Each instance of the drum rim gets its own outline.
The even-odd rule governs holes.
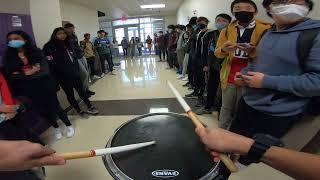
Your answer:
[[[101,157],[105,166],[109,173],[114,179],[125,180],[133,180],[133,179],[129,177],[117,166],[112,157],[112,155],[106,155]],[[146,114],[136,117],[135,118],[124,123],[115,130],[113,134],[109,139],[107,143],[106,148],[112,147],[111,146],[112,142],[115,136],[121,129],[121,128],[134,121],[147,117],[158,115],[173,115],[184,116],[188,118],[187,116],[181,114],[168,112],[169,113],[150,113]],[[208,173],[198,180],[210,180],[218,176],[219,171],[218,169],[219,165],[221,162],[220,161],[216,163],[216,164]]]

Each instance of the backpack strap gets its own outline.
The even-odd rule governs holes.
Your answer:
[[[311,50],[314,44],[314,41],[320,32],[320,28],[317,28],[313,29],[303,30],[300,34],[297,40],[297,54],[299,61],[300,65],[304,71],[305,69],[305,65],[308,58]]]

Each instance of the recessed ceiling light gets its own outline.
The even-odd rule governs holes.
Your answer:
[[[163,21],[163,19],[155,19],[152,21]]]
[[[143,9],[153,9],[160,8],[164,8],[167,6],[164,4],[151,4],[149,5],[141,5],[140,7]]]

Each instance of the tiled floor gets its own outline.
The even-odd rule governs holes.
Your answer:
[[[91,117],[88,119],[81,119],[75,116],[72,116],[73,123],[76,128],[76,135],[70,139],[64,139],[57,142],[53,142],[51,146],[59,153],[68,152],[98,148],[103,148],[106,144],[109,138],[120,125],[135,117],[139,116],[131,110],[129,105],[124,113],[122,104],[128,102],[134,106],[138,105],[129,101],[138,99],[145,105],[143,107],[131,107],[138,110],[144,107],[144,110],[139,112],[146,112],[145,108],[157,108],[154,99],[168,99],[172,101],[173,96],[166,83],[169,79],[183,95],[190,92],[182,87],[183,82],[176,79],[174,70],[166,70],[166,63],[158,63],[156,58],[152,56],[137,58],[133,60],[122,60],[120,68],[116,71],[117,75],[115,76],[108,75],[94,84],[92,88],[97,94],[92,100],[100,102],[99,109],[104,108],[102,116]],[[112,180],[103,163],[101,158],[92,158],[86,159],[69,161],[65,167],[47,167],[47,180]],[[235,180],[289,180],[290,178],[261,164],[254,165],[245,170],[231,176],[230,179]],[[201,118],[208,126],[215,127],[217,123],[216,113],[212,115],[201,116]],[[52,131],[48,131],[43,137],[47,139],[52,139]],[[121,113],[114,113],[118,116],[107,110],[108,108]],[[118,106],[113,106],[113,102]],[[122,100],[121,102],[116,100]]]

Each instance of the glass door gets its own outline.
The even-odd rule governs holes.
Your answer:
[[[124,36],[125,37],[126,37],[128,41],[130,41],[132,37],[138,37],[140,38],[139,30],[139,26],[137,25],[133,25],[129,26],[123,25],[125,26],[119,26],[114,29],[115,38],[116,38],[119,44],[120,44]],[[120,54],[123,54],[123,50],[122,46],[119,46],[119,50]]]
[[[121,42],[123,38],[123,37],[127,37],[125,34],[125,28],[121,27],[120,28],[116,28],[115,31],[115,37],[119,44],[121,44]],[[123,50],[122,46],[119,46],[119,53],[122,54],[123,54]]]
[[[128,35],[129,40],[131,40],[132,37],[136,38],[134,37],[139,37],[139,30],[138,26],[133,26],[135,27],[127,27],[128,31],[127,29]]]

